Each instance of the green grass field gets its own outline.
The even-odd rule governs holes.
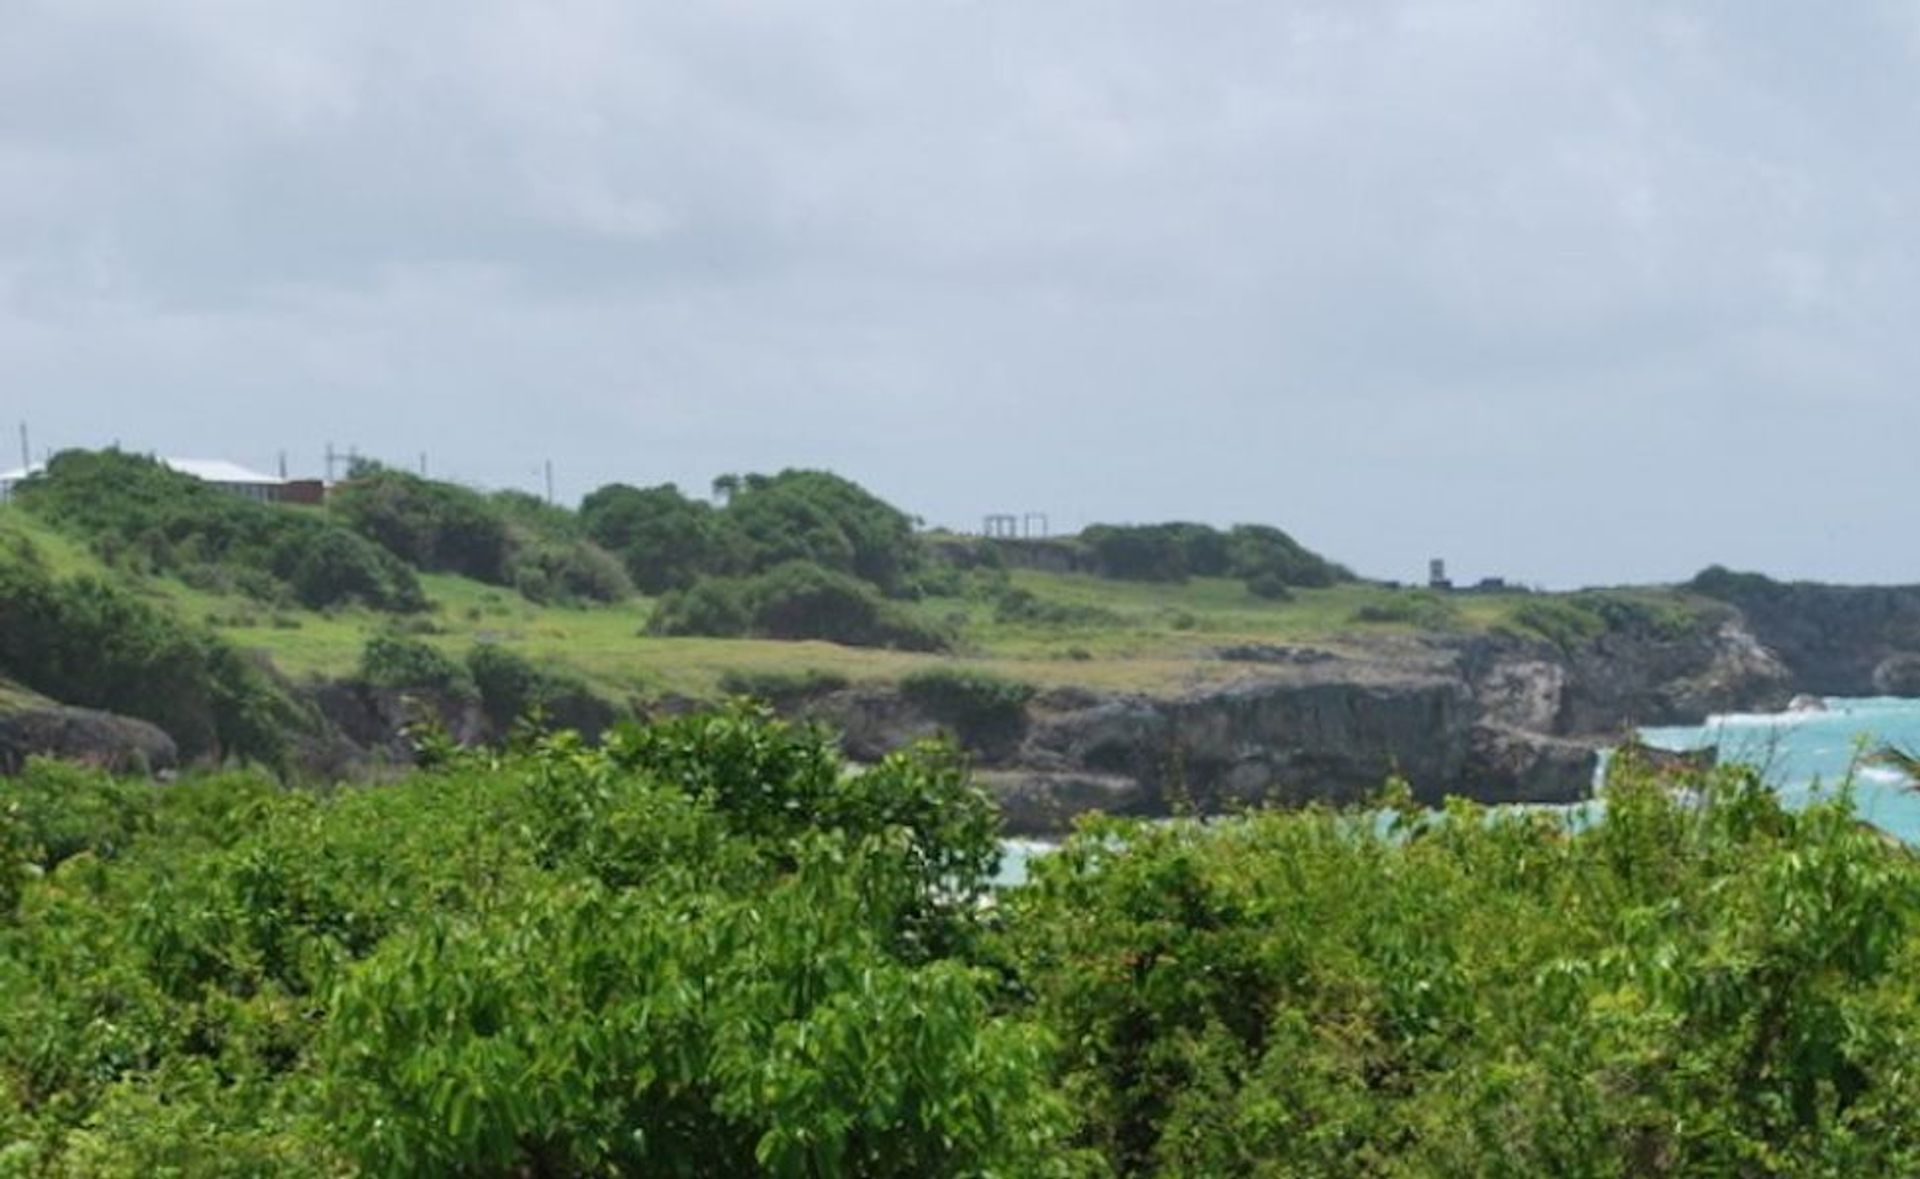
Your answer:
[[[618,700],[673,694],[712,698],[726,673],[834,672],[856,682],[888,682],[935,663],[958,662],[1041,686],[1077,685],[1093,689],[1172,693],[1256,674],[1254,668],[1214,657],[1221,646],[1249,643],[1310,644],[1336,649],[1358,636],[1409,633],[1425,625],[1472,633],[1515,624],[1513,614],[1532,598],[1519,595],[1453,595],[1440,600],[1427,593],[1360,583],[1297,593],[1284,603],[1261,600],[1232,579],[1198,579],[1175,585],[1122,582],[1088,576],[1015,571],[1012,583],[1047,604],[1098,613],[1095,621],[1065,625],[998,621],[991,600],[929,598],[910,607],[925,618],[955,626],[962,639],[952,656],[913,654],[813,642],[657,637],[644,634],[653,603],[644,599],[590,608],[537,607],[514,592],[449,575],[422,575],[433,609],[408,619],[358,609],[324,613],[271,607],[249,598],[205,592],[169,578],[139,578],[134,585],[244,647],[265,652],[290,676],[338,676],[352,671],[369,636],[397,625],[457,655],[481,642],[502,644],[549,668],[568,670]],[[26,540],[52,570],[63,575],[106,571],[88,549],[14,508],[0,507],[0,542],[12,537]],[[1667,591],[1639,591],[1671,607],[1679,598]]]

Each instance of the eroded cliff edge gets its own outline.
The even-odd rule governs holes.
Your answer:
[[[1731,612],[1685,634],[1611,632],[1570,648],[1508,635],[1375,637],[1313,647],[1238,646],[1214,653],[1237,671],[1229,684],[1162,696],[1063,689],[1038,694],[1015,721],[972,733],[963,718],[938,716],[893,689],[860,688],[831,693],[800,705],[797,712],[842,730],[850,755],[868,759],[943,729],[959,736],[975,755],[983,779],[1000,797],[1015,834],[1054,834],[1086,809],[1136,815],[1218,812],[1249,804],[1355,800],[1369,796],[1391,775],[1401,775],[1424,802],[1459,794],[1490,802],[1568,802],[1589,795],[1599,749],[1636,725],[1696,722],[1717,711],[1782,707],[1797,689],[1791,670]]]

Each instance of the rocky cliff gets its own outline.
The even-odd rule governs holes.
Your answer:
[[[1694,588],[1735,606],[1757,640],[1789,669],[1798,692],[1832,696],[1920,695],[1920,586],[1835,586],[1807,583],[1780,583],[1754,574],[1736,574],[1715,568],[1697,578]]]
[[[1000,795],[1012,830],[1022,833],[1058,832],[1079,810],[1098,809],[1124,814],[1215,813],[1250,804],[1357,800],[1398,773],[1425,802],[1456,793],[1491,802],[1567,802],[1589,794],[1599,748],[1635,725],[1695,722],[1713,711],[1783,706],[1796,688],[1790,671],[1730,614],[1680,634],[1613,632],[1571,649],[1510,636],[1417,636],[1343,643],[1337,650],[1236,646],[1218,654],[1244,672],[1233,683],[1173,697],[1060,690],[1037,695],[1016,726],[1001,726],[991,742],[970,742],[986,782]],[[832,692],[802,705],[800,712],[842,730],[849,753],[863,759],[952,727],[891,689]]]

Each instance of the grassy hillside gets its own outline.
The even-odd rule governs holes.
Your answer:
[[[902,607],[927,623],[952,627],[960,637],[951,655],[921,654],[808,641],[658,637],[646,631],[657,598],[636,597],[612,604],[565,606],[535,604],[513,590],[446,573],[420,574],[429,608],[405,618],[357,607],[316,610],[270,607],[241,594],[197,588],[169,575],[130,579],[140,594],[210,626],[240,648],[265,652],[292,677],[345,675],[355,668],[368,638],[398,627],[456,656],[479,643],[497,643],[544,666],[571,672],[615,699],[675,694],[710,699],[728,673],[789,674],[826,670],[855,682],[891,682],[927,666],[956,661],[1036,684],[1168,693],[1250,674],[1251,669],[1213,656],[1223,646],[1252,643],[1309,644],[1336,649],[1355,638],[1436,629],[1480,634],[1500,627],[1529,633],[1529,618],[1565,596],[1445,596],[1356,582],[1294,592],[1288,601],[1263,600],[1233,578],[1196,578],[1176,584],[1121,581],[1086,575],[1014,570],[1006,576],[1028,609],[1009,612],[1000,596],[931,596]],[[88,547],[17,508],[0,507],[0,538],[24,538],[59,575],[107,571]],[[1667,591],[1635,591],[1613,596],[1683,615],[1707,606]]]

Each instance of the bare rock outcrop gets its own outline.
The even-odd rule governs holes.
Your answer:
[[[48,704],[17,709],[0,715],[0,773],[17,773],[32,756],[47,756],[93,765],[119,773],[159,773],[174,770],[180,759],[174,738],[149,722],[96,710]]]

